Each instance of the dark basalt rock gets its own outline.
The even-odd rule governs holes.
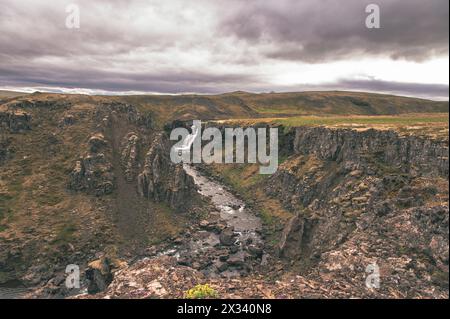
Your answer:
[[[11,138],[3,137],[5,136],[0,136],[0,165],[11,157],[12,157],[13,149],[12,151],[11,142],[12,144]]]
[[[154,138],[145,156],[145,161],[143,170],[138,177],[138,189],[141,196],[152,199],[156,201],[162,201],[168,203],[171,207],[180,211],[185,210],[193,196],[196,194],[196,187],[192,178],[183,169],[182,164],[174,164],[170,159],[170,145],[169,141],[164,133],[158,133]]]
[[[89,282],[88,287],[88,294],[94,294],[106,290],[109,285],[113,279],[112,268],[108,258],[101,258],[101,259],[94,261],[90,263],[88,268],[85,273],[86,278]]]
[[[448,142],[414,137],[400,137],[395,132],[370,130],[361,132],[350,130],[302,127],[296,129],[294,152],[265,183],[265,190],[268,195],[279,199],[286,209],[291,210],[295,215],[285,226],[278,245],[279,256],[288,264],[297,267],[302,274],[317,270],[325,277],[364,284],[364,272],[366,266],[377,260],[393,276],[385,275],[385,284],[396,288],[401,281],[401,289],[407,296],[414,289],[429,291],[445,286],[445,280],[448,276],[448,206],[442,206],[448,198],[448,152]]]
[[[103,135],[99,133],[94,135],[88,140],[89,149],[88,153],[77,161],[70,175],[69,188],[78,191],[82,191],[99,196],[110,194],[114,189],[114,177],[112,164],[107,158],[105,154],[100,151],[105,149],[108,144]]]
[[[32,129],[31,128],[31,115],[25,111],[19,110],[8,110],[2,111],[0,108],[0,129],[5,129],[13,133],[17,133]]]
[[[387,164],[391,167],[397,167],[400,171],[413,175],[441,176],[445,177],[449,175],[448,142],[421,138],[414,136],[401,137],[393,131],[384,131],[371,129],[360,132],[348,129],[332,129],[320,127],[314,128],[301,127],[296,129],[296,134],[294,142],[294,153],[299,154],[315,154],[319,159],[335,161],[339,163],[349,161],[354,163],[363,168],[367,168],[366,161],[375,160]]]
[[[124,137],[121,158],[122,156],[122,165],[124,168],[124,172],[127,182],[132,182],[135,178],[139,164],[138,160],[140,141],[138,136],[135,132],[130,132]]]
[[[225,246],[231,246],[234,244],[235,238],[235,234],[233,228],[229,227],[227,227],[221,232],[219,237],[220,241],[221,244]]]

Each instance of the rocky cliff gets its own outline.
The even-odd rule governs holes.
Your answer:
[[[3,108],[3,111],[0,107],[0,126],[12,132],[18,132],[30,129],[31,115],[25,111],[14,109],[9,109]]]
[[[140,111],[136,105],[115,101],[109,98],[78,96],[63,96],[48,94],[33,94],[28,96],[10,100],[0,106],[0,285],[15,282],[25,286],[41,286],[50,287],[44,295],[59,293],[64,284],[64,272],[66,265],[73,263],[80,265],[82,272],[88,263],[110,246],[117,248],[122,258],[128,258],[141,253],[152,242],[157,242],[177,235],[189,223],[191,206],[195,205],[196,191],[191,178],[184,173],[181,166],[172,164],[166,150],[170,149],[170,142],[165,135],[154,126],[154,119],[150,113]]]
[[[144,116],[132,105],[120,103],[105,104],[99,105],[95,116],[99,119],[97,128],[100,132],[93,134],[88,141],[88,145],[85,155],[77,161],[71,175],[69,187],[75,190],[83,190],[98,196],[110,194],[117,188],[118,178],[123,178],[127,184],[135,184],[136,192],[141,196],[159,202],[167,203],[171,207],[178,210],[186,208],[196,189],[192,180],[184,171],[181,164],[177,165],[172,163],[169,156],[171,144],[164,132],[155,132],[152,128],[152,119],[148,116]]]
[[[181,164],[173,164],[170,159],[170,144],[167,136],[163,133],[159,133],[154,138],[151,146],[145,156],[145,161],[143,170],[138,177],[138,189],[141,196],[158,201],[163,201],[169,204],[173,208],[180,210],[186,209],[196,193],[196,187],[191,176],[187,175]]]
[[[296,215],[287,223],[279,241],[278,250],[280,257],[294,262],[302,273],[319,271],[321,278],[336,278],[340,276],[349,281],[359,281],[363,287],[366,266],[376,262],[381,269],[385,289],[396,289],[400,285],[405,297],[436,289],[448,289],[448,143],[412,137],[399,137],[395,132],[370,130],[362,131],[304,127],[295,129],[293,152],[266,184],[266,193],[277,198]]]
[[[361,131],[346,129],[330,129],[322,127],[312,128],[295,128],[294,153],[301,155],[315,155],[319,160],[334,161],[342,164],[349,170],[361,169],[365,171],[372,163],[387,166],[391,169],[414,176],[448,176],[448,168],[449,164],[448,155],[448,141],[437,141],[430,139],[425,139],[413,136],[401,137],[395,132],[391,130],[384,131],[372,129]]]

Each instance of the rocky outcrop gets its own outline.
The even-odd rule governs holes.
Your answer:
[[[298,259],[303,256],[307,256],[310,242],[315,230],[316,220],[312,219],[305,218],[298,214],[288,222],[288,223],[283,231],[280,242],[278,247],[280,256],[283,257]]]
[[[70,126],[75,124],[76,120],[75,116],[71,114],[65,114],[61,119],[59,125],[59,127],[63,128],[64,127]]]
[[[448,207],[437,206],[415,208],[390,213],[382,219],[373,217],[369,214],[363,217],[368,221],[359,225],[357,230],[341,246],[321,254],[321,260],[317,267],[321,278],[331,278],[338,281],[344,281],[351,285],[358,285],[363,288],[369,274],[368,269],[369,265],[379,273],[380,285],[377,292],[396,291],[394,297],[399,298],[412,298],[416,296],[427,296],[448,295]]]
[[[19,110],[0,110],[0,129],[4,129],[13,133],[22,132],[31,129],[31,115],[25,111]]]
[[[113,278],[113,271],[114,265],[108,257],[101,257],[100,259],[93,261],[89,263],[85,273],[86,277],[88,281],[88,293],[93,294],[106,290],[106,289],[111,282]]]
[[[11,148],[11,139],[4,136],[0,136],[0,165],[4,162],[11,157],[13,152]]]
[[[138,189],[141,196],[158,201],[162,201],[168,203],[170,207],[180,210],[187,207],[192,197],[196,192],[196,188],[192,179],[183,169],[182,165],[172,163],[170,159],[170,145],[169,141],[164,133],[158,133],[154,138],[145,156],[145,161],[143,170],[138,177]]]
[[[364,283],[367,265],[376,263],[388,278],[384,278],[386,285],[399,285],[399,296],[404,297],[435,289],[448,289],[448,248],[449,223],[448,218],[448,166],[448,143],[411,137],[399,137],[396,133],[370,130],[363,132],[322,128],[297,128],[293,153],[266,182],[266,193],[279,199],[287,209],[295,212],[295,216],[287,223],[281,235],[278,250],[281,257],[298,267],[302,272],[319,271],[323,278],[338,278],[344,282]]]
[[[94,134],[89,140],[88,143],[89,150],[86,155],[77,161],[73,170],[70,175],[69,188],[78,191],[82,191],[99,196],[110,194],[114,188],[114,176],[111,163],[105,154],[106,147],[108,144],[104,137],[101,133]]]
[[[116,187],[116,178],[124,178],[127,184],[137,183],[136,191],[139,195],[155,201],[167,203],[170,207],[180,210],[187,209],[195,191],[195,187],[191,178],[184,171],[182,165],[174,165],[170,159],[170,142],[163,132],[158,133],[153,137],[152,124],[152,119],[150,115],[141,113],[134,105],[119,102],[101,103],[96,109],[94,115],[96,119],[96,129],[102,133],[95,133],[89,140],[87,155],[83,157],[77,162],[71,175],[70,188],[77,190],[83,190],[96,195],[110,194]],[[148,147],[148,151],[142,156],[144,147]],[[132,188],[128,187],[126,192],[133,192]],[[124,190],[119,188],[119,192]]]
[[[102,103],[98,108],[97,113],[97,118],[102,121],[107,121],[109,116],[104,117],[106,111],[109,115],[112,112],[118,113],[126,115],[126,119],[128,123],[148,129],[153,128],[153,119],[151,114],[144,114],[139,111],[134,105],[120,102],[110,102],[106,103]]]
[[[11,109],[31,109],[44,108],[49,110],[64,109],[70,108],[72,104],[68,101],[51,99],[19,99],[6,104]]]
[[[359,131],[347,129],[332,129],[320,127],[314,128],[302,127],[296,129],[294,144],[294,153],[304,155],[314,155],[321,160],[325,160],[348,164],[349,169],[361,169],[365,170],[370,163],[389,165],[389,167],[414,176],[421,175],[446,177],[449,173],[449,159],[448,142],[421,138],[415,136],[399,137],[397,133],[391,130],[385,131],[371,129],[364,131]]]
[[[127,267],[117,271],[112,282],[105,291],[94,295],[80,295],[73,297],[78,299],[93,298],[130,298],[137,299],[160,298],[185,298],[185,292],[199,284],[207,284],[217,292],[217,297],[227,299],[254,299],[269,298],[273,299],[310,298],[405,298],[401,287],[398,283],[384,282],[379,289],[366,289],[364,277],[359,276],[348,279],[340,277],[332,278],[324,276],[303,276],[296,274],[285,274],[282,278],[273,279],[276,272],[262,275],[256,274],[239,278],[211,278],[199,271],[187,266],[178,265],[175,257],[162,256],[154,258],[144,258]],[[440,289],[431,290],[425,289],[420,292],[416,289],[410,291],[407,297],[414,298],[445,298],[449,295]],[[283,269],[280,264],[275,266],[279,271]],[[362,276],[366,274],[363,269]]]
[[[133,132],[129,132],[124,138],[122,145],[122,151],[121,158],[125,176],[127,182],[132,182],[135,178],[139,165],[138,157],[139,153],[139,138],[137,134]]]

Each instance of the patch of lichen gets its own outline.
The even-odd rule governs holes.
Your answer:
[[[184,298],[189,299],[214,299],[219,297],[218,292],[212,288],[211,288],[209,284],[205,284],[203,285],[200,284],[188,290],[184,293]]]

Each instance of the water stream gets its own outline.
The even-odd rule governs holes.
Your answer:
[[[226,222],[228,226],[232,226],[237,234],[237,240],[242,243],[250,239],[254,242],[262,242],[260,237],[257,233],[261,228],[261,223],[258,217],[257,217],[247,210],[244,203],[228,191],[220,184],[205,177],[192,166],[184,164],[184,169],[189,175],[193,177],[195,183],[199,188],[199,193],[204,196],[209,197],[212,203],[213,203],[220,214],[220,218]]]
[[[263,242],[260,236],[261,221],[247,209],[244,202],[227,190],[220,184],[204,176],[194,166],[184,164],[184,169],[193,179],[201,195],[209,198],[216,211],[210,212],[209,220],[213,223],[223,225],[232,235],[232,243],[224,244],[220,239],[220,231],[208,228],[199,230],[192,234],[182,243],[162,253],[172,255],[184,263],[202,271],[207,275],[231,277],[240,275],[253,265],[261,263]]]

